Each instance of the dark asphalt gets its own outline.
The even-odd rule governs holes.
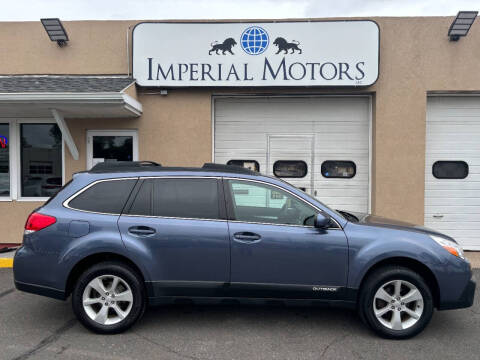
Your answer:
[[[340,309],[316,308],[295,308],[256,306],[175,306],[149,309],[139,323],[135,327],[123,334],[111,336],[103,336],[90,333],[75,320],[69,301],[64,302],[19,292],[13,289],[12,269],[0,269],[0,359],[172,359],[436,359],[480,359],[480,304],[478,288],[474,307],[469,309],[441,312],[436,312],[427,330],[413,339],[402,341],[391,341],[378,338],[362,325],[354,312]],[[476,277],[480,279],[480,270],[476,270]]]

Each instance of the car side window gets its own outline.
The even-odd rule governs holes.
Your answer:
[[[313,226],[315,216],[318,212],[317,210],[303,201],[288,193],[276,187],[261,183],[238,180],[228,180],[228,185],[232,203],[232,207],[234,220],[248,222],[290,225],[300,225]]]
[[[110,180],[98,182],[87,188],[69,201],[68,206],[74,209],[93,212],[112,214],[121,214],[123,208],[131,192],[137,181],[137,179],[121,179],[117,180]]]
[[[128,213],[132,215],[141,215],[165,217],[180,218],[205,219],[220,219],[220,212],[217,180],[206,178],[158,178],[156,179],[145,179],[135,198]]]

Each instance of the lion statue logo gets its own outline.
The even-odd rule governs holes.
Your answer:
[[[215,52],[215,54],[219,55],[219,51],[221,51],[223,55],[226,55],[226,51],[233,55],[235,54],[232,51],[232,47],[236,45],[237,43],[234,39],[230,37],[223,41],[223,43],[218,43],[218,41],[214,41],[211,45],[212,49],[208,51],[210,56],[212,52]]]
[[[285,38],[281,37],[277,37],[273,43],[275,45],[278,47],[278,51],[275,53],[278,54],[282,51],[284,51],[284,54],[288,54],[288,50],[291,50],[290,54],[292,54],[296,51],[298,51],[300,55],[301,53],[302,55],[302,50],[299,48],[300,42],[296,41],[297,40],[292,40],[292,42],[288,42]]]

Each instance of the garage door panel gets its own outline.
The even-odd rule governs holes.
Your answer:
[[[461,223],[457,221],[453,221],[452,222],[450,218],[448,218],[443,221],[436,222],[434,226],[438,230],[443,231],[462,230],[475,230],[480,233],[480,227],[477,218],[477,221],[464,221],[464,219],[460,219]]]
[[[476,222],[480,221],[480,217],[478,213],[459,213],[455,214],[453,213],[445,214],[441,221],[438,221],[432,216],[437,214],[436,212],[434,213],[427,213],[426,216],[430,217],[429,226],[431,227],[436,226],[440,224],[447,223],[457,223],[459,224],[472,222]]]
[[[480,210],[480,198],[478,197],[466,197],[468,196],[458,197],[447,195],[449,196],[450,204],[452,205],[461,204],[461,206],[478,206]],[[440,206],[445,205],[445,201],[442,196],[440,197],[430,197],[425,200],[425,205],[426,207],[431,206]]]
[[[425,225],[443,232],[455,238],[468,249],[480,249],[480,188],[480,97],[453,97],[432,97],[428,99],[427,110],[425,187]],[[469,167],[468,176],[464,179],[437,179],[432,174],[432,165],[439,160],[465,161]]]
[[[320,198],[329,197],[339,197],[343,196],[345,193],[344,187],[333,188],[329,187],[328,188],[320,189],[316,188],[317,192],[317,196]],[[348,190],[351,197],[356,197],[363,198],[365,197],[364,190],[364,189],[357,186],[355,186]]]
[[[439,189],[436,187],[431,187],[433,188],[425,191],[426,199],[436,198],[436,199],[444,197],[461,198],[461,199],[466,198],[477,197],[478,193],[477,189],[456,189],[452,190],[448,188],[444,189]]]
[[[425,214],[439,214],[445,216],[449,214],[470,214],[479,213],[480,209],[479,206],[474,205],[470,206],[461,205],[455,204],[447,204],[445,203],[441,205],[425,205]]]
[[[218,98],[215,102],[215,161],[225,163],[231,159],[257,160],[260,164],[260,172],[271,173],[271,169],[265,166],[273,166],[273,161],[283,158],[300,160],[307,158],[309,166],[307,177],[299,180],[291,179],[292,183],[298,184],[304,180],[308,182],[313,173],[313,186],[318,198],[326,204],[349,210],[368,212],[369,172],[369,99],[365,97],[317,97],[315,98]],[[338,179],[324,178],[321,173],[321,164],[327,160],[349,160],[355,162],[357,169],[355,177],[351,179]],[[302,146],[302,140],[298,138],[290,142],[284,141],[276,142],[270,150],[276,154],[271,159],[271,164],[266,165],[268,137],[285,135],[312,136],[314,145],[313,156],[308,156]]]

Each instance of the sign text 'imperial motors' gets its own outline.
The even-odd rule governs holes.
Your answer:
[[[379,55],[379,28],[373,21],[328,21],[326,22],[305,22],[247,23],[142,23],[136,26],[133,33],[133,75],[140,86],[166,87],[221,86],[365,86],[373,84],[378,77]]]

